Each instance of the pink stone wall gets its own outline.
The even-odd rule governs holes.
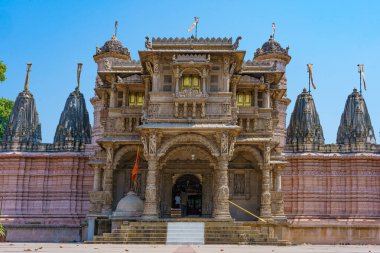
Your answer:
[[[27,231],[35,227],[43,229],[45,226],[49,232],[55,227],[62,227],[58,230],[64,234],[68,232],[61,228],[67,227],[71,231],[76,228],[79,231],[70,240],[80,240],[80,228],[85,218],[89,205],[88,191],[92,190],[93,178],[93,169],[87,165],[88,158],[88,154],[68,152],[50,153],[22,152],[18,153],[9,152],[2,152],[0,155],[0,223],[5,224],[9,231],[7,239],[14,241],[40,241],[38,233],[15,233],[15,227],[19,231]],[[63,236],[60,240],[58,235],[56,241],[68,241]]]
[[[347,225],[354,220],[359,222],[370,221],[375,221],[380,218],[380,154],[360,153],[341,154],[333,153],[328,154],[320,153],[308,153],[292,154],[288,153],[286,156],[289,163],[282,173],[282,189],[284,193],[284,206],[286,216],[291,219],[299,219],[311,223],[315,218],[317,223],[324,222],[319,219],[334,219],[348,222]]]

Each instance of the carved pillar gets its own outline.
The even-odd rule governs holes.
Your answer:
[[[202,105],[201,111],[202,109],[201,116],[203,118],[204,118],[206,114],[205,106],[205,102],[202,102],[201,107]]]
[[[155,158],[150,157],[148,160],[148,169],[146,185],[145,194],[144,210],[143,214],[143,218],[147,219],[151,219],[158,218],[158,211],[157,190],[157,169],[158,163],[157,158],[153,157]]]
[[[147,76],[145,76],[144,79],[144,87],[145,85],[144,94],[144,108],[147,108],[148,106],[149,98],[150,82],[150,78]]]
[[[236,99],[237,85],[237,81],[236,83],[235,79],[233,79],[234,81],[232,83],[232,106],[235,107],[236,107]]]
[[[270,94],[269,85],[268,83],[265,91],[264,106],[264,108],[270,108]]]
[[[126,102],[127,96],[127,89],[124,89],[123,92],[123,96],[122,105],[124,108],[127,104]]]
[[[229,198],[228,175],[228,159],[222,158],[221,158],[218,165],[219,165],[215,172],[215,189],[213,217],[217,219],[231,219],[229,208],[228,198]]]
[[[253,90],[253,92],[254,106],[256,111],[259,106],[258,95],[259,94],[258,89],[256,86]]]
[[[178,93],[180,89],[179,88],[179,83],[180,73],[178,65],[174,71],[175,83],[175,93]]]
[[[178,109],[179,106],[179,103],[177,102],[175,102],[175,115],[173,116],[178,117],[179,115],[178,111],[179,107]]]
[[[112,210],[112,204],[113,198],[112,199],[113,180],[113,156],[114,151],[112,146],[110,145],[111,146],[106,146],[107,160],[106,166],[104,171],[103,180],[104,201],[102,212],[104,214],[111,214]]]
[[[276,169],[275,172],[275,191],[280,192],[281,192],[282,188],[281,190],[282,187],[281,182],[281,174],[279,169]]]
[[[229,73],[230,69],[230,61],[228,57],[225,57],[223,60],[224,64],[223,65],[223,92],[229,92],[229,87],[230,77]]]
[[[187,116],[187,102],[184,102],[184,106],[183,107],[184,109],[183,113],[183,117],[186,118]]]
[[[197,117],[196,116],[196,102],[193,102],[192,115],[193,118]]]
[[[116,102],[117,96],[116,94],[117,90],[114,83],[113,82],[111,86],[110,97],[110,108],[112,108],[116,107]]]
[[[158,59],[154,59],[153,62],[153,76],[152,87],[152,91],[155,92],[159,91],[159,63]]]
[[[209,71],[205,68],[203,68],[202,75],[202,93],[205,94],[207,93],[206,88],[206,83],[208,72]]]
[[[102,169],[99,165],[95,165],[93,166],[94,168],[94,180],[93,191],[101,191],[102,189],[101,190],[102,182]]]
[[[262,217],[269,218],[272,216],[271,207],[271,203],[270,182],[270,163],[269,165],[270,159],[270,147],[269,143],[268,143],[264,145],[264,162],[262,166],[262,187],[261,204],[261,208],[260,213]]]

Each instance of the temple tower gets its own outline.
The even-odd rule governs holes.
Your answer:
[[[29,90],[29,77],[31,69],[32,64],[30,62],[28,66],[24,89],[17,97],[6,129],[4,137],[4,142],[8,149],[13,150],[18,150],[22,147],[29,147],[31,148],[35,145],[40,144],[42,139],[41,134],[41,126],[38,115],[36,105],[34,98],[32,94]]]
[[[375,144],[376,142],[374,131],[372,126],[371,121],[364,98],[355,88],[352,93],[347,98],[344,110],[342,114],[340,124],[337,135],[337,144],[345,145],[366,144]]]
[[[71,92],[69,96],[66,101],[65,106],[60,118],[59,124],[58,124],[54,138],[54,143],[57,148],[63,147],[67,148],[78,149],[83,149],[85,144],[91,143],[91,126],[89,121],[89,117],[84,97],[79,88],[79,83],[82,64],[80,63],[78,67],[77,87],[76,87],[75,91]]]
[[[324,145],[324,139],[322,127],[320,123],[319,116],[316,109],[312,95],[308,93],[306,89],[303,89],[302,93],[298,95],[297,99],[295,103],[293,112],[292,112],[288,128],[287,129],[287,137],[286,141],[287,147],[295,151],[302,151],[317,150],[319,145]]]

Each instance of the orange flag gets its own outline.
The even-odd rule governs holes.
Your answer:
[[[134,166],[132,170],[132,179],[133,183],[135,183],[138,171],[139,155],[139,147],[141,146],[138,146],[136,158]]]

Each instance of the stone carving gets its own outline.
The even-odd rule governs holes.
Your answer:
[[[236,140],[236,136],[232,135],[230,137],[231,142],[230,140],[229,156],[232,157],[234,153],[234,149]]]
[[[117,39],[115,35],[113,35],[111,39],[105,43],[103,47],[99,48],[100,47],[96,47],[96,56],[98,56],[102,54],[111,53],[124,55],[123,56],[130,60],[130,53],[127,48],[124,48],[121,42],[118,40]]]
[[[237,50],[239,46],[239,41],[243,38],[240,36],[238,36],[235,41],[233,45],[232,46],[233,50]]]
[[[153,71],[156,75],[159,71],[159,64],[158,59],[154,59],[153,66]]]
[[[114,156],[113,148],[109,146],[107,147],[106,148],[106,161],[108,166],[111,166],[113,162],[113,154]]]
[[[233,179],[234,185],[234,194],[241,195],[245,194],[245,175],[243,174],[234,174],[234,181]]]
[[[156,153],[157,138],[155,133],[151,133],[149,136],[149,155],[155,155]]]
[[[228,135],[224,132],[223,134],[222,132],[221,141],[221,153],[224,154],[228,154]]]
[[[224,73],[226,76],[229,72],[230,65],[229,64],[230,60],[229,62],[229,58],[226,57],[223,59],[224,63],[223,67],[224,71]]]
[[[149,74],[152,75],[153,75],[154,71],[153,73],[152,64],[150,62],[146,62],[146,68]]]
[[[185,89],[181,92],[178,92],[176,95],[177,97],[182,98],[195,98],[204,97],[204,95],[201,91],[197,90],[189,89]]]
[[[112,70],[111,69],[111,64],[109,60],[105,60],[104,63],[104,69],[108,71]]]
[[[148,50],[152,50],[152,43],[150,41],[149,37],[147,36],[144,38],[146,39],[145,44],[145,48]]]
[[[144,149],[143,153],[144,151],[144,156],[147,157],[148,153],[148,145],[147,140],[145,136],[142,136],[141,139],[143,146],[143,151]]]
[[[271,35],[268,41],[264,43],[262,47],[257,49],[254,55],[255,58],[261,56],[268,54],[272,54],[285,55],[290,61],[290,56],[288,55],[289,47],[288,47],[285,49],[282,48],[280,44],[276,41],[274,39],[272,35]]]

